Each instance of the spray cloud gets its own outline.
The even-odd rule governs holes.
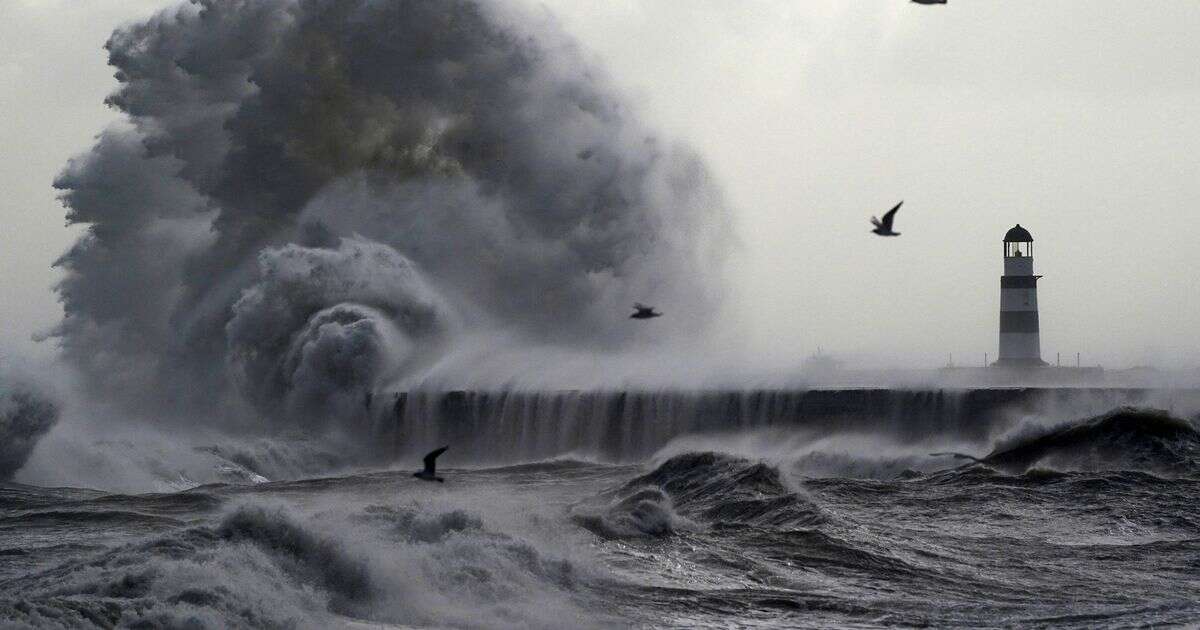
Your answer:
[[[591,350],[627,347],[640,334],[623,318],[629,302],[645,300],[668,306],[679,330],[697,330],[720,300],[719,270],[729,225],[722,198],[700,161],[687,149],[658,139],[638,122],[599,70],[546,17],[506,5],[472,0],[197,0],[116,32],[106,45],[120,85],[108,103],[126,114],[126,122],[103,131],[92,151],[71,161],[57,182],[70,222],[89,225],[85,235],[59,262],[66,276],[58,288],[66,315],[55,334],[91,392],[148,413],[205,414],[239,408],[309,426],[359,410],[374,389],[433,364],[466,331],[496,331],[537,344]]]

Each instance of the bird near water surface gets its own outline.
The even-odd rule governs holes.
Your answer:
[[[445,482],[444,478],[436,476],[436,459],[449,448],[447,445],[430,452],[423,459],[424,465],[424,469],[413,474],[413,476],[425,481],[430,481]]]
[[[875,234],[882,236],[899,236],[901,233],[893,231],[893,224],[896,212],[905,203],[901,201],[885,214],[883,216],[882,220],[872,217],[870,222],[876,227],[871,231]]]

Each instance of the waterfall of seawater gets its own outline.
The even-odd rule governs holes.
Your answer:
[[[374,439],[381,450],[394,456],[411,456],[442,444],[453,444],[456,461],[489,464],[531,461],[565,455],[615,462],[641,461],[678,436],[697,434],[724,434],[773,429],[809,432],[815,437],[839,433],[874,434],[903,445],[934,439],[981,444],[1031,415],[1059,421],[1103,412],[1122,405],[1162,404],[1161,393],[1148,390],[1014,388],[1010,389],[912,390],[870,389],[708,391],[497,391],[401,392],[379,397],[384,403],[376,405]]]

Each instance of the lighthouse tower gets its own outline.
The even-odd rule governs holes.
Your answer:
[[[1033,238],[1025,228],[1018,224],[1006,233],[1003,240],[1004,250],[1004,273],[1001,279],[1001,296],[999,342],[999,358],[994,365],[1001,366],[1043,366],[1047,364],[1041,360],[1036,283],[1041,276],[1033,274]]]

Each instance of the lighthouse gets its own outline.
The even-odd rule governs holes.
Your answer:
[[[1001,279],[1001,295],[999,341],[999,357],[994,366],[1044,366],[1040,353],[1039,323],[1036,285],[1040,275],[1033,274],[1033,238],[1028,230],[1018,224],[1006,233],[1003,240],[1004,252],[1004,273]]]

